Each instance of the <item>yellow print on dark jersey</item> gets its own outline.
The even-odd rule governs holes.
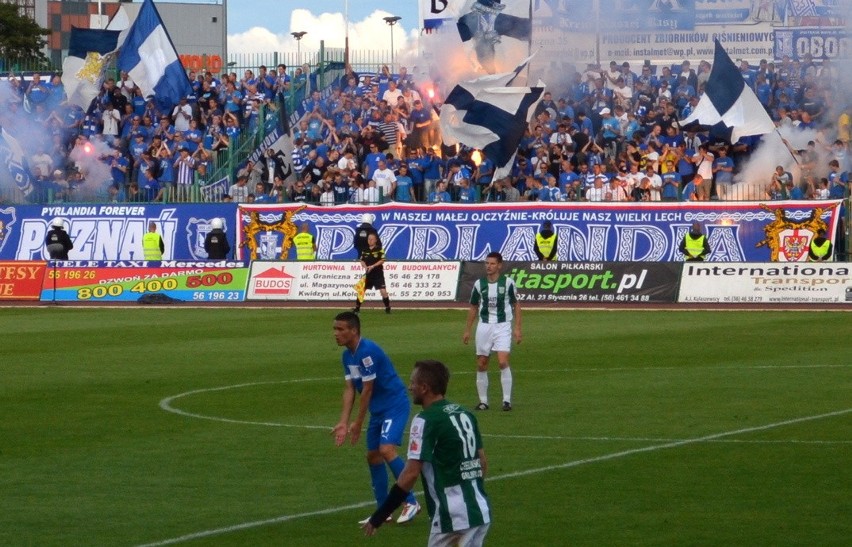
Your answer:
[[[368,266],[374,265],[385,258],[385,254],[382,248],[377,248],[373,249],[368,249],[362,252],[360,259],[362,261]]]

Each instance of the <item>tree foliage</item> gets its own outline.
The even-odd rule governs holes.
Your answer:
[[[14,4],[0,3],[0,57],[9,60],[19,60],[28,59],[42,61],[47,61],[42,49],[46,46],[45,36],[49,35],[50,31],[42,28],[34,21],[28,17],[19,14],[18,6]]]

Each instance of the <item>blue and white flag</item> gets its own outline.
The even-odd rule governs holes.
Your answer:
[[[0,158],[8,171],[10,178],[15,184],[18,190],[25,196],[29,195],[33,189],[27,163],[26,157],[18,141],[4,129],[0,129]]]
[[[139,87],[145,97],[152,97],[162,111],[169,111],[183,97],[187,97],[192,91],[191,85],[167,31],[152,0],[145,0],[136,19],[130,29],[120,51],[117,64],[119,69],[127,71],[132,79]]]
[[[480,150],[495,163],[494,180],[498,180],[510,174],[517,149],[531,116],[543,95],[544,85],[540,80],[535,87],[506,87],[517,75],[523,65],[514,72],[491,75],[458,84],[449,94],[440,110],[440,122],[443,141],[450,145],[459,143]]]
[[[72,27],[70,35],[68,56],[63,60],[62,82],[65,89],[68,101],[86,110],[97,95],[103,82],[105,69],[108,63],[109,55],[116,51],[120,32],[111,30],[89,29]]]
[[[485,71],[492,74],[500,70],[501,62],[515,63],[520,58],[528,55],[532,33],[531,0],[507,0],[505,4],[498,0],[468,0],[457,23],[458,32],[462,42],[471,42],[479,62]]]
[[[220,202],[223,195],[227,193],[230,186],[229,179],[227,176],[220,180],[202,185],[200,188],[201,197],[203,202]]]
[[[703,94],[691,115],[680,122],[682,126],[696,121],[701,124],[711,126],[721,123],[731,129],[731,142],[735,143],[743,136],[760,135],[775,131],[775,125],[751,88],[746,85],[741,73],[718,41],[716,40],[713,66]]]

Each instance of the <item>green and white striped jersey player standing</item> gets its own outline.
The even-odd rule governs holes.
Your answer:
[[[491,507],[484,489],[487,462],[477,421],[474,415],[464,408],[445,399],[445,394],[449,379],[449,371],[443,363],[431,359],[416,362],[408,387],[415,404],[421,405],[423,409],[411,422],[407,463],[384,504],[370,518],[364,529],[367,535],[372,535],[414,487],[418,475],[422,478],[428,510],[431,520],[429,547],[448,547],[452,546],[481,547],[491,523]]]
[[[463,338],[465,345],[469,342],[474,321],[479,318],[475,338],[477,369],[476,382],[479,401],[476,410],[488,410],[488,366],[491,352],[496,352],[501,373],[501,383],[503,394],[503,411],[511,411],[512,375],[509,362],[512,339],[518,344],[522,341],[521,312],[514,281],[501,273],[503,260],[501,253],[493,252],[487,255],[485,262],[486,275],[475,283],[471,294],[469,311]]]

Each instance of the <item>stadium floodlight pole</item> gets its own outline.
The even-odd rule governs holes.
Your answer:
[[[383,18],[385,22],[389,25],[391,33],[391,63],[390,72],[394,74],[394,54],[393,31],[393,26],[403,17],[397,16],[388,16]]]
[[[600,5],[599,0],[594,0],[594,5],[593,7],[595,15],[595,62],[598,67],[600,67]]]
[[[222,0],[222,37],[223,59],[225,65],[228,66],[228,44],[228,34],[227,36],[228,28],[228,16],[227,0]]]
[[[297,43],[297,64],[301,66],[301,61],[302,63],[301,57],[300,44],[301,40],[306,33],[307,35],[307,31],[298,31],[296,32],[291,32],[291,35],[296,39]]]
[[[344,0],[344,22],[345,28],[344,59],[344,68],[345,70],[349,68],[349,28],[348,5],[348,0]]]

